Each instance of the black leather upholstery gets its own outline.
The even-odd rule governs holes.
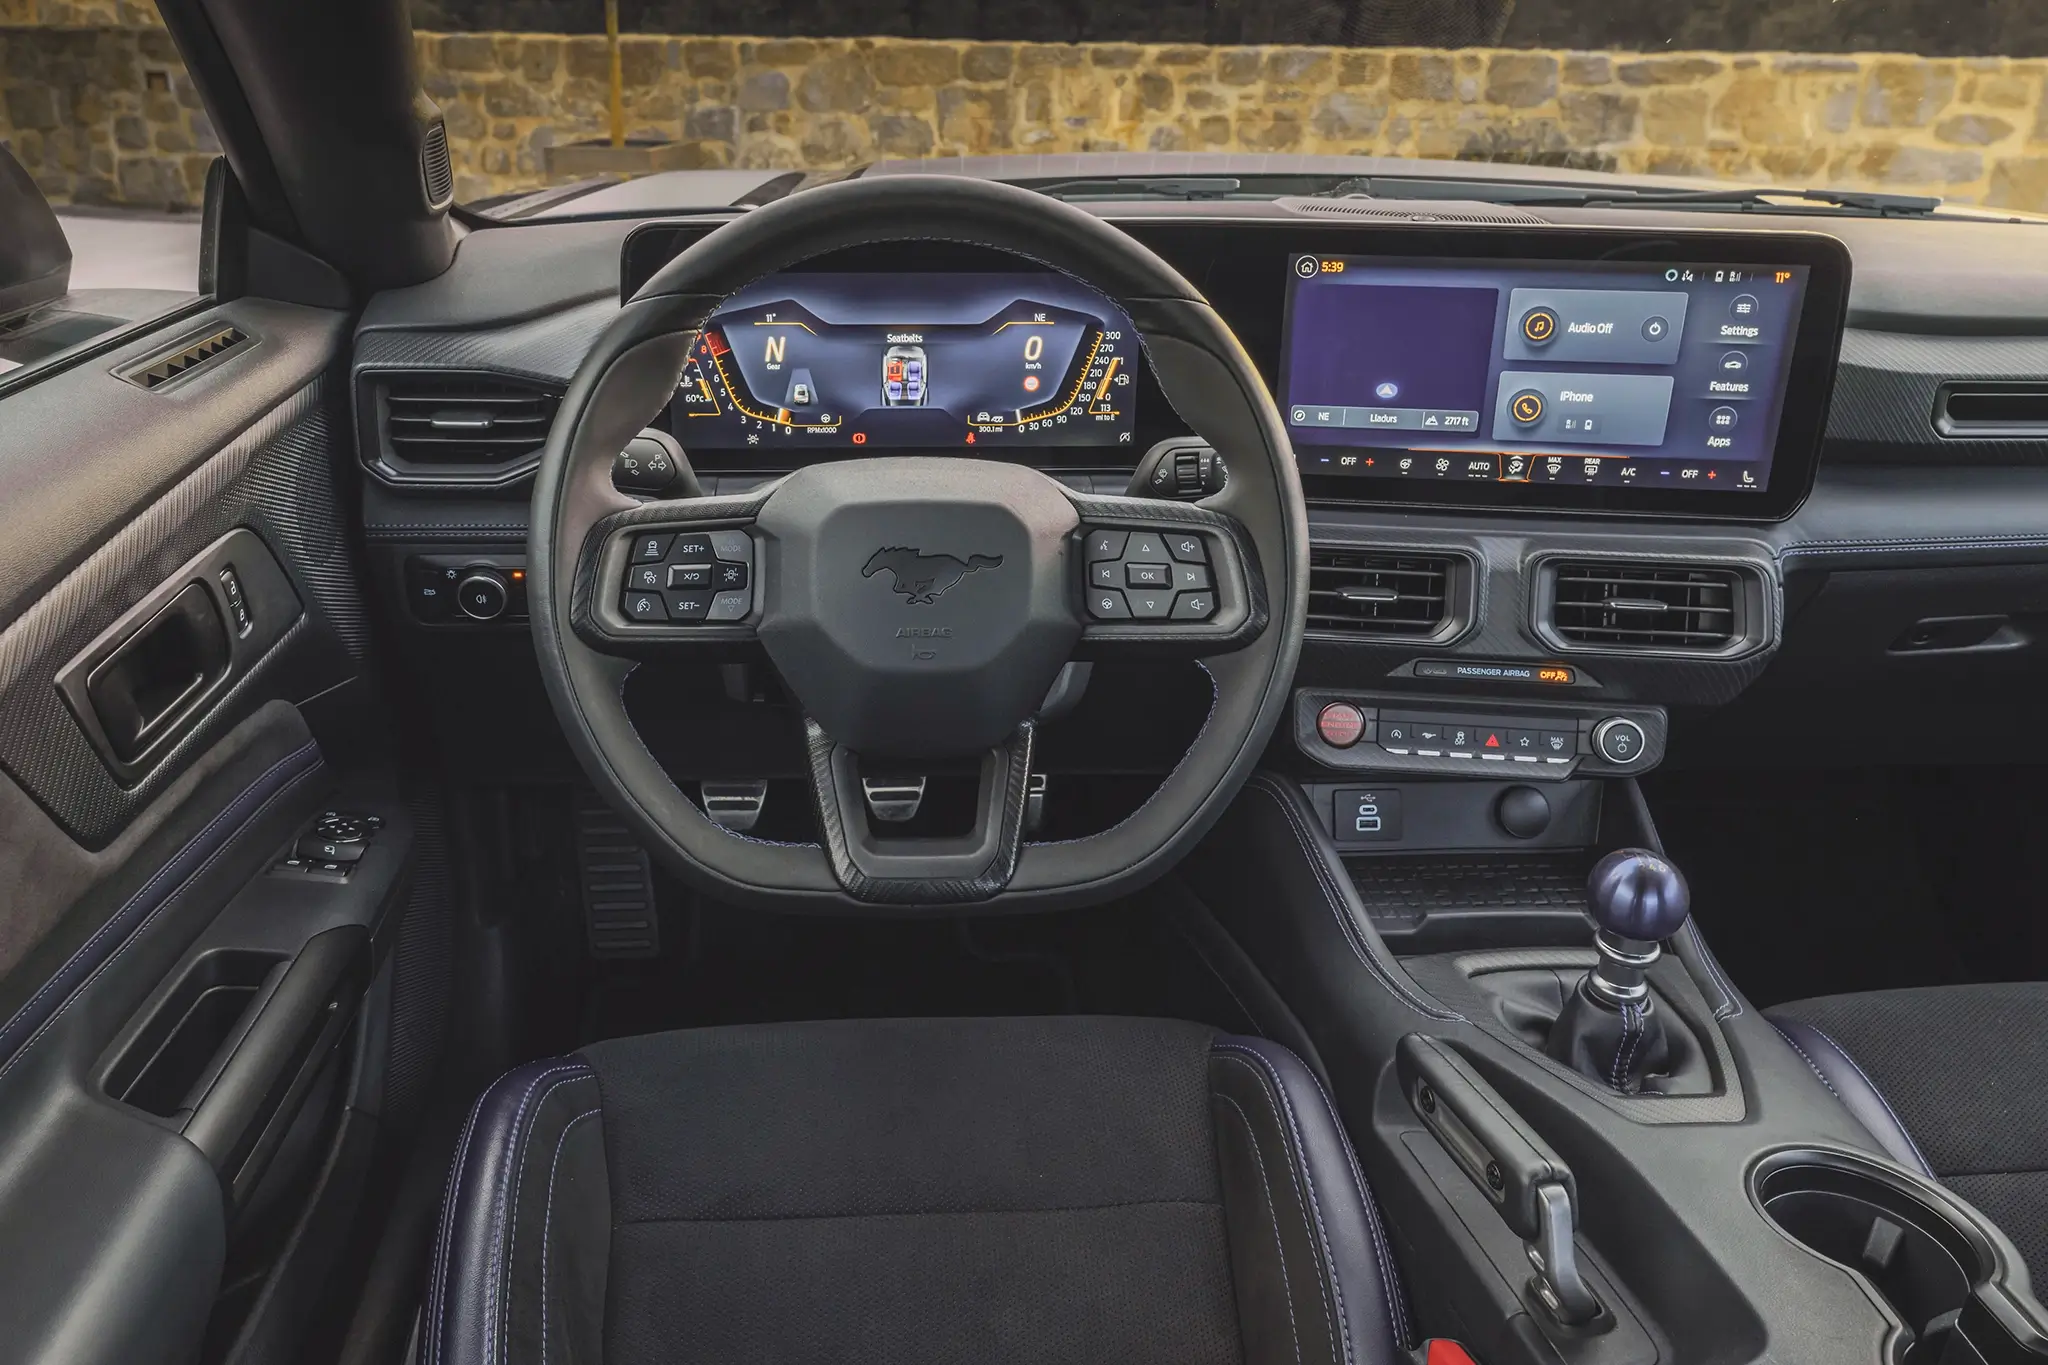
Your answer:
[[[479,1102],[462,1136],[450,1182],[421,1337],[421,1365],[559,1365],[563,1362],[973,1362],[1326,1362],[1393,1365],[1409,1338],[1401,1292],[1377,1209],[1331,1106],[1309,1069],[1283,1047],[1183,1023],[1110,1017],[782,1024],[673,1033],[597,1044],[578,1057],[528,1065],[500,1080]]]
[[[1926,1172],[1988,1216],[2021,1251],[2037,1291],[2048,1284],[2048,982],[2019,982],[1881,991],[1792,1002],[1769,1010],[1773,1022],[1886,1151],[1903,1165]]]

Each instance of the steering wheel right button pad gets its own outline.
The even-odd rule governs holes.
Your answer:
[[[1215,617],[1219,608],[1210,566],[1212,553],[1209,536],[1194,532],[1090,527],[1084,541],[1088,564],[1087,614],[1095,621],[1166,621],[1182,623],[1207,623]]]

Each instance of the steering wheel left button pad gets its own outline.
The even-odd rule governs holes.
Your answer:
[[[628,620],[641,623],[722,623],[743,620],[753,610],[754,544],[751,535],[741,529],[705,532],[636,532],[630,561],[625,571],[621,609]]]

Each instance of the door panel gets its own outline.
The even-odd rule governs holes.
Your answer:
[[[358,1198],[364,1135],[375,1128],[375,1067],[359,1040],[384,1036],[386,991],[367,991],[410,873],[412,829],[382,753],[360,739],[381,731],[366,616],[341,495],[345,417],[330,386],[346,331],[341,314],[243,298],[0,398],[0,1266],[0,1356],[28,1361],[177,1363],[223,1354],[239,1336],[288,1351],[292,1324],[262,1305],[303,1300],[309,1275],[296,1237],[251,1246],[252,1202],[267,1226],[302,1227]],[[286,863],[326,809],[355,811],[381,820],[363,858],[342,875]],[[140,388],[123,373],[186,331],[225,326],[247,340],[157,388]],[[232,1314],[221,1308],[224,1267],[240,1284]]]

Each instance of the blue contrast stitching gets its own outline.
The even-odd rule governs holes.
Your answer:
[[[1383,1289],[1388,1295],[1388,1306],[1400,1347],[1405,1350],[1411,1341],[1398,1265],[1393,1260],[1389,1242],[1385,1235],[1375,1195],[1363,1176],[1355,1151],[1332,1099],[1314,1071],[1304,1066],[1303,1070],[1314,1086],[1338,1134],[1356,1189],[1366,1213],[1380,1263]]]
[[[483,1356],[486,1361],[495,1359],[494,1339],[498,1320],[500,1293],[501,1240],[504,1232],[506,1203],[515,1180],[507,1180],[501,1172],[497,1185],[491,1222],[491,1239],[485,1267],[483,1315],[484,1347]],[[523,1148],[525,1115],[543,1081],[568,1071],[588,1069],[579,1062],[563,1064],[540,1071],[528,1080],[526,1089],[508,1130],[510,1153],[515,1171]],[[556,1087],[550,1085],[548,1094]]]
[[[541,1313],[539,1347],[536,1365],[546,1365],[548,1330],[548,1299],[547,1295],[548,1259],[553,1197],[560,1158],[570,1132],[584,1120],[601,1113],[601,1106],[576,1115],[566,1123],[560,1135],[551,1161],[542,1233],[540,1280]]]
[[[1264,1056],[1235,1043],[1215,1042],[1211,1049],[1228,1055],[1254,1074],[1279,1118],[1283,1114],[1293,1138],[1294,1169],[1290,1170],[1290,1180],[1298,1169],[1303,1199],[1305,1229],[1311,1214],[1327,1273],[1317,1287],[1328,1315],[1334,1302],[1336,1338],[1346,1362],[1355,1359],[1335,1261],[1306,1158],[1306,1145],[1277,1071]]]
[[[1808,1028],[1835,1050],[1871,1091],[1907,1144],[1923,1171],[1932,1173],[1933,1168],[1917,1145],[1905,1123],[1898,1116],[1881,1089],[1872,1080],[1850,1053],[1818,1026],[1807,1023]]]
[[[134,938],[228,850],[250,822],[319,768],[317,763],[292,776],[269,793],[241,819],[241,827],[226,837],[195,867],[188,872],[141,919],[123,929],[122,922],[167,877],[175,873],[192,849],[202,846],[224,822],[241,815],[241,807],[284,767],[318,750],[316,743],[309,741],[267,769],[121,907],[8,1022],[0,1031],[2,1039],[28,1017],[51,991],[58,988],[78,964],[87,959],[108,935],[120,929],[122,941],[69,991],[68,997],[23,1040],[0,1065],[0,1078],[4,1078],[35,1043],[67,1012],[82,990],[98,978],[132,944]]]
[[[445,1272],[452,1253],[453,1229],[457,1192],[478,1117],[489,1094],[488,1090],[473,1103],[462,1131],[456,1154],[445,1185],[441,1227],[435,1251],[435,1262],[426,1315],[433,1325],[432,1360],[438,1365],[442,1359],[445,1334],[446,1298]]]
[[[1296,1362],[1301,1362],[1301,1347],[1298,1323],[1293,1310],[1291,1288],[1287,1270],[1283,1239],[1279,1226],[1276,1206],[1272,1196],[1272,1189],[1258,1145],[1256,1131],[1242,1107],[1228,1094],[1218,1094],[1219,1098],[1236,1112],[1246,1131],[1250,1147],[1260,1176],[1271,1227],[1275,1238],[1276,1251],[1283,1282],[1283,1298],[1287,1308]]]

